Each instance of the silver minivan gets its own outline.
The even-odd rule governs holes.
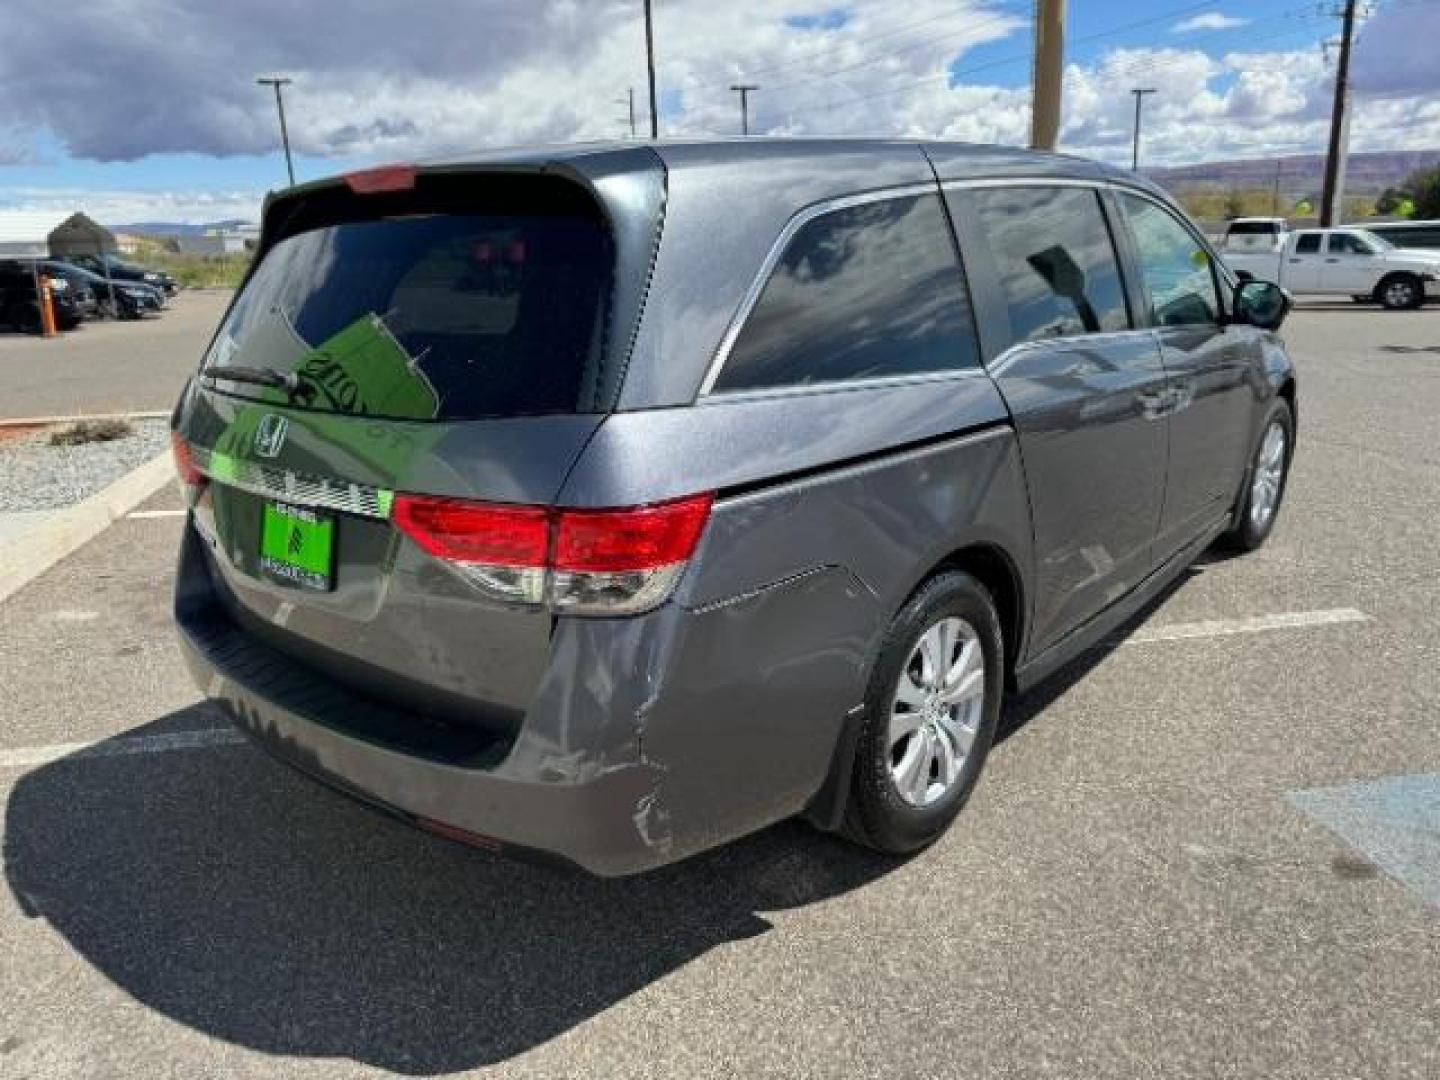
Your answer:
[[[1296,376],[1277,335],[1289,298],[1273,284],[1235,281],[1173,201],[1136,175],[1057,155],[934,142],[751,140],[545,148],[361,172],[287,189],[268,200],[257,259],[174,412],[174,452],[189,506],[174,609],[196,683],[265,749],[316,778],[436,833],[481,847],[547,853],[607,876],[656,867],[797,814],[886,852],[913,852],[940,836],[976,785],[1005,700],[1114,632],[1215,540],[1253,549],[1273,528],[1296,439]]]

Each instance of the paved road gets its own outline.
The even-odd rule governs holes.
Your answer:
[[[22,1077],[337,1077],[491,1072],[508,1076],[1437,1077],[1440,1066],[1440,652],[1434,631],[1440,588],[1435,522],[1440,515],[1440,310],[1384,316],[1344,305],[1298,312],[1287,330],[1302,369],[1301,452],[1278,530],[1260,554],[1198,566],[1129,638],[1010,710],[1011,732],[958,825],[936,848],[906,863],[878,859],[791,824],[645,878],[608,883],[495,858],[413,832],[298,778],[217,727],[186,683],[170,640],[166,603],[178,518],[129,519],[0,607],[0,773],[5,879],[0,902],[0,1075]]]
[[[182,291],[163,314],[137,322],[95,321],[51,339],[13,333],[0,334],[0,420],[35,416],[167,410],[173,406],[183,382],[196,367],[232,295],[226,290]]]

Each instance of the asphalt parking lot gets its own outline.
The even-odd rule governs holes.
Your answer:
[[[1009,709],[1006,736],[963,817],[937,847],[907,862],[880,859],[792,823],[646,877],[608,882],[497,858],[412,831],[300,779],[240,741],[197,703],[172,642],[167,603],[180,502],[170,489],[0,605],[0,778],[5,886],[0,889],[0,1077],[435,1075],[489,1070],[507,1076],[1440,1077],[1440,590],[1440,308],[1389,314],[1345,304],[1307,304],[1285,327],[1301,375],[1299,452],[1277,531],[1257,555],[1203,561],[1121,639]]]
[[[184,290],[174,297],[165,311],[136,322],[90,321],[51,340],[17,333],[0,333],[0,420],[41,416],[167,410],[173,405],[180,384],[198,365],[202,354],[232,294],[229,290]]]

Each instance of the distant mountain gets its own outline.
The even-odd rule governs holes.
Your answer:
[[[192,236],[201,235],[206,225],[184,222],[138,222],[112,227],[112,231],[133,234],[157,236]]]
[[[1142,170],[1153,180],[1170,190],[1270,188],[1275,183],[1278,165],[1280,187],[1287,193],[1318,193],[1323,185],[1325,157],[1319,154],[1220,162]],[[1420,151],[1396,151],[1353,153],[1349,156],[1345,188],[1348,195],[1371,195],[1398,184],[1416,169],[1440,164],[1440,149]]]
[[[203,223],[177,222],[139,222],[112,227],[111,231],[161,237],[200,236],[208,229],[221,228],[230,228],[254,223],[249,219],[226,219],[219,221]]]

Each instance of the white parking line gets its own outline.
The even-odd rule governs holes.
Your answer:
[[[129,513],[126,518],[133,520],[156,519],[178,517],[183,517],[188,511],[181,509],[161,509],[157,510],[140,510]]]
[[[1275,630],[1298,629],[1330,625],[1372,621],[1370,616],[1356,609],[1342,608],[1272,614],[1238,619],[1214,620],[1143,628],[1119,642],[1123,644],[1144,644],[1254,633]]]
[[[182,750],[204,749],[242,744],[248,740],[237,729],[226,727],[183,731],[156,735],[124,737],[88,743],[80,742],[0,750],[0,768],[29,768],[47,764],[65,758],[99,758]]]

